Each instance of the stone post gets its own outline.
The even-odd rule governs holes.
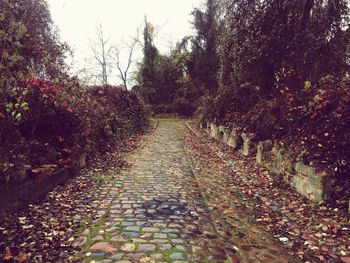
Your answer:
[[[272,142],[271,140],[268,140],[264,141],[260,141],[257,147],[257,151],[256,158],[257,163],[262,164],[264,161],[266,157],[266,152],[273,150],[272,149]]]
[[[223,142],[226,144],[228,144],[229,136],[229,134],[227,130],[228,129],[224,129],[223,134],[224,132],[223,138]]]
[[[272,164],[271,171],[273,173],[279,175],[282,173],[282,149],[280,149],[275,147],[274,146],[272,150],[274,155]]]
[[[226,133],[225,128],[223,125],[220,125],[218,128],[218,139],[222,140],[220,141],[226,142],[224,141],[225,137],[225,131]]]
[[[212,137],[217,139],[218,138],[219,130],[216,124],[215,123],[211,123],[210,125],[211,129],[211,133],[210,134]]]
[[[79,166],[80,168],[84,168],[86,165],[86,153],[85,153],[81,155],[79,159]]]
[[[232,130],[228,137],[227,144],[235,149],[236,147],[237,149],[237,132],[235,128],[232,128]]]
[[[248,156],[249,154],[249,148],[251,139],[248,135],[248,134],[243,132],[241,135],[241,136],[243,140],[243,147],[242,152],[244,156]]]

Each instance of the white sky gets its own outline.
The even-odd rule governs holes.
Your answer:
[[[105,32],[113,43],[117,44],[123,41],[127,41],[134,37],[138,28],[142,31],[142,27],[145,15],[152,24],[161,29],[154,43],[163,54],[168,51],[172,43],[174,44],[183,37],[192,33],[192,26],[189,22],[193,20],[190,14],[194,7],[199,7],[203,0],[47,0],[49,4],[52,17],[55,24],[58,28],[62,40],[68,43],[74,52],[73,72],[85,67],[86,60],[92,54],[89,50],[89,40],[94,38],[97,23],[101,20]],[[137,53],[136,57],[139,61],[142,56],[141,46]]]

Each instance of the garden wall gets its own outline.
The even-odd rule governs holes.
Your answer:
[[[334,175],[330,172],[321,170],[316,167],[293,160],[290,156],[290,149],[281,147],[270,140],[253,143],[254,135],[244,132],[240,132],[234,127],[230,129],[212,122],[200,123],[200,127],[206,130],[209,135],[214,138],[241,152],[242,156],[250,156],[255,155],[257,163],[267,168],[272,173],[281,176],[281,179],[292,186],[299,194],[319,204],[326,202],[332,190],[331,182]]]
[[[80,169],[84,164],[85,160],[83,155],[79,162],[72,163],[68,166],[61,168],[49,173],[37,173],[39,174],[32,173],[28,174],[29,171],[23,171],[24,176],[18,176],[16,179],[12,178],[9,181],[0,183],[0,215],[9,212],[13,212],[25,207],[29,204],[34,202],[41,198],[58,185],[79,174]]]

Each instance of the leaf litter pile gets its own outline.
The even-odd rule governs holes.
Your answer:
[[[201,157],[216,165],[219,169],[223,169],[233,177],[234,185],[227,186],[228,194],[231,188],[241,192],[249,202],[253,202],[255,208],[252,212],[251,217],[253,222],[269,233],[284,247],[289,254],[299,257],[304,262],[350,262],[350,222],[347,216],[347,212],[342,205],[326,204],[319,206],[300,196],[277,176],[270,174],[265,168],[258,166],[253,156],[244,157],[239,153],[226,145],[211,138],[203,131],[191,124],[191,131],[185,132],[185,138],[188,145]]]
[[[0,262],[69,262],[74,260],[71,256],[76,253],[78,248],[74,245],[74,238],[71,236],[83,226],[83,221],[87,222],[96,219],[96,208],[92,205],[96,195],[99,191],[99,186],[107,182],[103,174],[113,174],[113,176],[118,176],[118,170],[128,168],[129,164],[122,157],[137,150],[141,146],[140,141],[144,140],[147,134],[140,136],[132,136],[120,143],[115,152],[102,154],[92,160],[87,168],[84,168],[79,176],[69,180],[63,185],[58,186],[35,204],[30,204],[28,208],[22,210],[14,213],[7,214],[0,219]],[[114,178],[107,178],[108,181]]]

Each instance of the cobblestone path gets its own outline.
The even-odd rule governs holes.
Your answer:
[[[161,121],[159,125],[140,152],[130,157],[132,167],[119,176],[117,180],[100,191],[100,200],[93,204],[98,210],[99,219],[94,221],[94,225],[85,229],[79,238],[83,249],[81,254],[83,262],[118,262],[122,263],[133,262],[257,262],[288,262],[288,260],[276,260],[279,252],[275,250],[270,252],[264,248],[259,260],[259,253],[254,252],[256,261],[246,260],[238,252],[241,244],[233,244],[231,240],[222,235],[213,221],[212,211],[208,209],[206,197],[202,195],[201,187],[191,169],[192,162],[184,148],[181,130],[186,128],[181,121]],[[250,253],[250,247],[246,246],[241,253]]]

